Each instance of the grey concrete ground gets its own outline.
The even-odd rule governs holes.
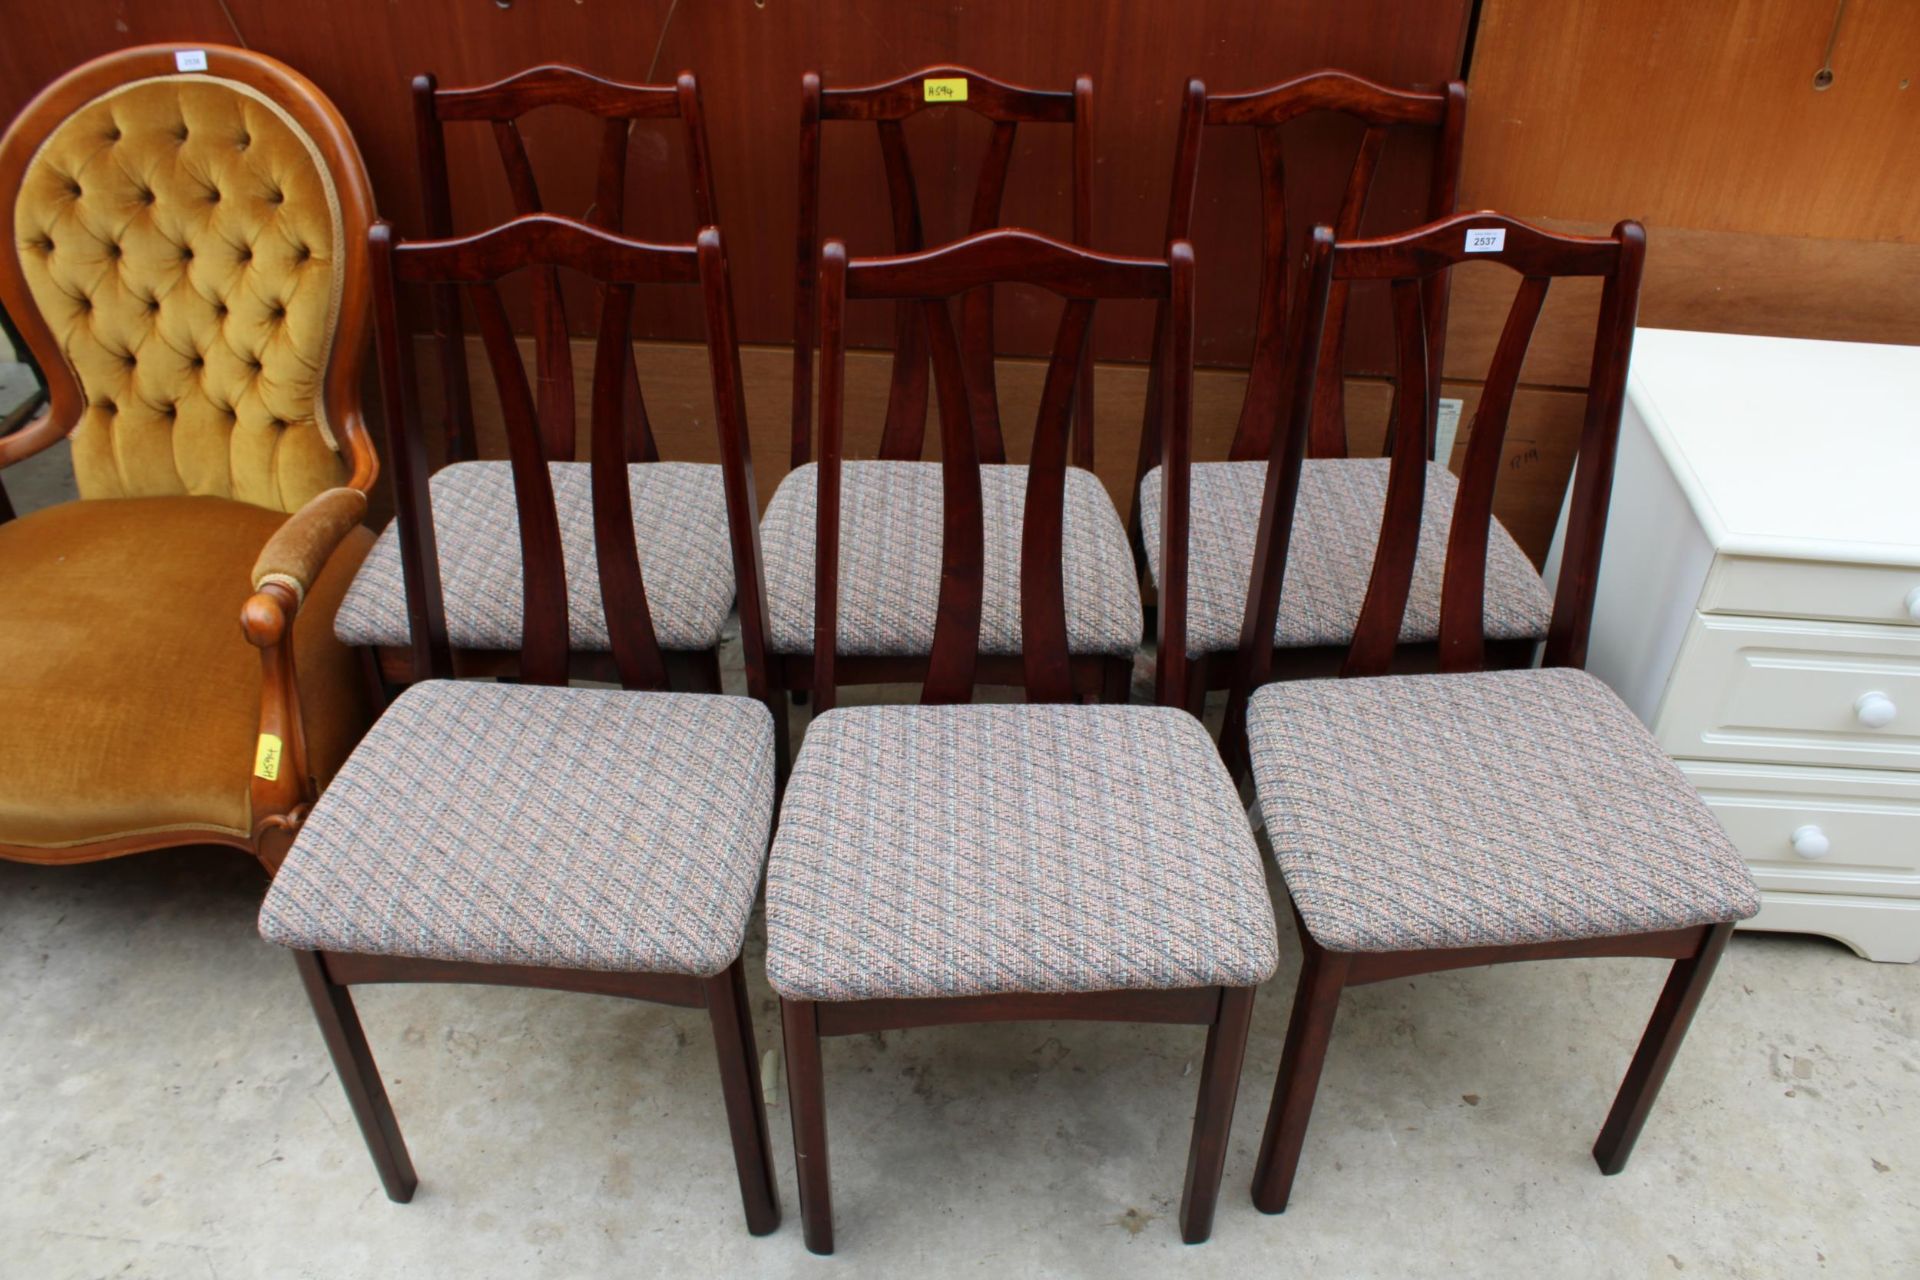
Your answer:
[[[253,932],[262,879],[249,861],[219,850],[182,850],[59,870],[0,863],[0,1277],[464,1276],[945,1274],[1410,1276],[1920,1276],[1920,969],[1873,965],[1817,938],[1737,935],[1628,1171],[1603,1179],[1586,1153],[1663,976],[1657,961],[1579,961],[1466,971],[1354,990],[1342,1009],[1291,1209],[1270,1219],[1246,1195],[1299,954],[1284,923],[1281,971],[1259,998],[1214,1241],[1183,1247],[1174,1224],[1202,1040],[1197,1029],[1034,1024],[906,1031],[825,1046],[840,1253],[816,1260],[801,1245],[784,1096],[770,1108],[787,1222],[764,1240],[743,1231],[704,1015],[574,995],[471,988],[367,989],[358,1002],[422,1180],[412,1205],[383,1198],[287,957]],[[760,971],[757,926],[748,977],[761,1049],[778,1052],[778,1014]],[[10,470],[7,484],[23,510],[57,494],[57,458],[29,482]]]

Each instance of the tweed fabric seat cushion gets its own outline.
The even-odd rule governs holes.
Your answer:
[[[1364,952],[1522,944],[1657,931],[1744,919],[1758,911],[1757,891],[1741,857],[1695,790],[1626,706],[1601,682],[1579,669],[1555,669],[1291,682],[1263,686],[1251,700],[1248,729],[1255,778],[1273,849],[1291,896],[1314,939],[1333,951]]]
[[[1384,509],[1389,459],[1309,459],[1304,461],[1274,644],[1279,649],[1348,644],[1357,623],[1372,572]],[[1189,563],[1188,650],[1193,655],[1236,650],[1245,613],[1265,479],[1265,462],[1196,463],[1192,470]],[[1488,639],[1538,639],[1546,635],[1552,609],[1551,596],[1525,555],[1496,518],[1489,533],[1484,613]],[[1443,466],[1428,467],[1421,529],[1400,639],[1404,644],[1437,640],[1446,543],[1458,488],[1457,479]],[[1162,472],[1155,467],[1141,481],[1142,527],[1151,578],[1158,584],[1161,558]]]
[[[854,460],[843,464],[838,652],[864,656],[922,656],[932,652],[941,574],[943,498],[939,463]],[[1075,654],[1131,655],[1139,645],[1144,623],[1139,588],[1125,529],[1105,490],[1092,472],[1068,467],[1064,497],[1063,574],[1069,651]],[[817,464],[808,463],[782,479],[761,523],[772,647],[777,654],[805,654],[813,652],[815,550],[817,542]],[[1027,467],[985,464],[981,469],[985,545],[983,601],[979,653],[1015,656],[1022,651],[1020,620],[1020,554]]]
[[[766,706],[745,698],[429,680],[397,697],[315,806],[267,894],[259,924],[267,940],[292,948],[486,963],[712,976],[738,956],[765,854],[773,801],[773,734]]]
[[[1020,705],[882,706],[835,709],[813,723],[793,768],[769,865],[767,895],[768,971],[774,989],[788,997],[821,1000],[1255,985],[1271,975],[1277,961],[1272,906],[1244,811],[1208,736],[1197,721],[1176,709],[1138,706]]]
[[[629,488],[643,579],[658,640],[664,649],[698,651],[717,645],[733,602],[735,582],[720,466],[669,462],[630,465]],[[523,604],[522,562],[518,516],[509,462],[482,461],[449,465],[432,476],[429,487],[450,643],[460,649],[511,651],[520,648]],[[549,464],[566,574],[570,647],[579,652],[607,652],[610,645],[599,588],[589,464],[565,462]],[[410,638],[397,524],[387,526],[345,597],[336,619],[335,636],[348,645],[405,646]]]

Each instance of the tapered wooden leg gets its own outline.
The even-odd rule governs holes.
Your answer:
[[[735,1162],[748,1229],[754,1235],[766,1235],[779,1227],[780,1215],[765,1108],[758,1080],[758,1055],[747,1003],[741,959],[736,958],[726,971],[707,980],[707,999]]]
[[[824,1091],[816,1005],[812,1002],[781,999],[788,1090],[805,1245],[813,1254],[831,1254],[834,1248]]]
[[[1623,1170],[1732,932],[1732,923],[1706,929],[1699,951],[1694,956],[1676,961],[1607,1119],[1592,1151],[1602,1172],[1611,1176]]]
[[[330,981],[320,954],[295,950],[295,960],[333,1062],[389,1199],[399,1203],[409,1202],[417,1186],[417,1178],[347,988]]]
[[[1345,954],[1321,950],[1302,929],[1303,965],[1255,1174],[1253,1197],[1255,1205],[1265,1213],[1281,1213],[1287,1205],[1335,1016],[1350,962]]]
[[[1103,687],[1100,701],[1112,705],[1124,705],[1130,701],[1132,689],[1133,666],[1131,658],[1110,658],[1105,661],[1103,672]]]
[[[1255,987],[1222,988],[1219,1010],[1208,1033],[1181,1207],[1180,1221],[1184,1243],[1199,1244],[1210,1238],[1255,996]]]
[[[699,653],[693,665],[693,678],[691,691],[718,694],[723,691],[723,684],[719,651],[717,647]]]
[[[1207,694],[1204,663],[1190,660],[1187,665],[1187,688],[1185,692],[1185,707],[1196,719],[1204,719],[1206,710]]]

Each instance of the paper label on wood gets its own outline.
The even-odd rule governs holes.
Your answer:
[[[928,78],[923,81],[924,100],[928,102],[963,102],[968,100],[968,79],[962,78]]]
[[[1498,252],[1504,248],[1505,228],[1477,228],[1467,230],[1464,248],[1464,252]]]
[[[1435,446],[1434,457],[1441,466],[1448,466],[1453,454],[1464,402],[1457,398],[1440,398],[1437,403],[1437,412],[1434,426],[1435,434]]]
[[[181,72],[205,72],[208,68],[208,58],[205,50],[175,50],[176,69]]]
[[[258,738],[254,768],[254,775],[266,781],[277,781],[280,771],[282,755],[282,741],[279,737],[269,734],[261,734]]]

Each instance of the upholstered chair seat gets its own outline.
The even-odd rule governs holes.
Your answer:
[[[1272,846],[1300,917],[1319,945],[1342,953],[1510,946],[1673,930],[1746,918],[1758,911],[1757,892],[1743,860],[1694,788],[1615,693],[1584,671],[1565,667],[1519,671],[1291,682],[1263,686],[1252,698],[1248,727],[1253,769]]]
[[[1307,459],[1303,462],[1286,581],[1275,629],[1275,649],[1345,646],[1352,637],[1371,578],[1384,507],[1390,461],[1386,458]],[[1266,462],[1197,463],[1192,467],[1189,560],[1188,652],[1195,655],[1231,652],[1238,646],[1260,521]],[[1541,578],[1506,529],[1495,519],[1489,529],[1484,617],[1489,640],[1538,640],[1546,635],[1553,601]],[[1418,548],[1399,638],[1402,644],[1429,643],[1438,638],[1443,568],[1459,481],[1442,465],[1427,469]],[[1147,472],[1140,486],[1141,518],[1150,576],[1158,585],[1161,559],[1161,468]]]
[[[1272,906],[1245,814],[1207,733],[1185,712],[1166,707],[964,704],[914,707],[889,705],[835,709],[813,722],[788,785],[768,869],[768,973],[775,990],[789,999],[844,1001],[883,998],[1257,986],[1278,962]]]
[[[76,68],[34,98],[0,141],[0,299],[48,378],[49,413],[0,442],[0,468],[66,438],[80,500],[0,527],[0,857],[71,862],[175,844],[223,843],[252,851],[271,870],[315,795],[370,718],[356,659],[332,638],[332,614],[373,538],[359,526],[379,466],[359,412],[371,195],[360,156],[336,111],[310,82],[276,61],[235,48],[155,45],[118,51]]]
[[[166,843],[170,830],[212,830],[244,844],[253,830],[250,788],[261,708],[259,655],[235,624],[251,590],[250,570],[264,545],[286,520],[284,513],[221,498],[159,497],[68,502],[0,525],[0,843],[45,860],[87,859],[124,843]],[[311,766],[322,781],[340,765],[368,714],[358,665],[327,636],[329,617],[373,537],[359,528],[347,537],[308,591],[295,638]]]
[[[925,656],[932,649],[940,592],[944,503],[938,462],[847,461],[842,474],[839,652],[855,656]],[[1069,651],[1075,655],[1130,656],[1139,645],[1144,620],[1134,564],[1122,522],[1104,488],[1091,472],[1070,467],[1065,474],[1063,577]],[[814,641],[814,557],[817,533],[817,464],[807,462],[784,477],[767,507],[761,530],[766,566],[771,647],[778,654],[810,654]],[[987,464],[980,468],[985,540],[985,572],[979,652],[988,656],[1020,653],[1020,558],[1027,467]]]
[[[722,471],[718,465],[664,462],[632,465],[628,470],[636,541],[647,586],[649,610],[662,647],[671,650],[708,650],[719,643],[735,594]],[[448,638],[457,649],[506,651],[520,649],[523,612],[522,552],[510,463],[503,461],[453,463],[430,477],[429,492],[439,556]],[[567,584],[571,649],[603,653],[610,650],[595,550],[589,463],[549,463]],[[410,637],[398,528],[391,524],[379,539],[343,601],[334,628],[343,644],[382,647],[408,645]]]
[[[774,792],[772,719],[765,705],[747,698],[434,680],[412,685],[389,707],[316,806],[262,906],[261,929],[266,939],[294,949],[540,967],[709,977],[724,972],[740,953],[764,858]]]

